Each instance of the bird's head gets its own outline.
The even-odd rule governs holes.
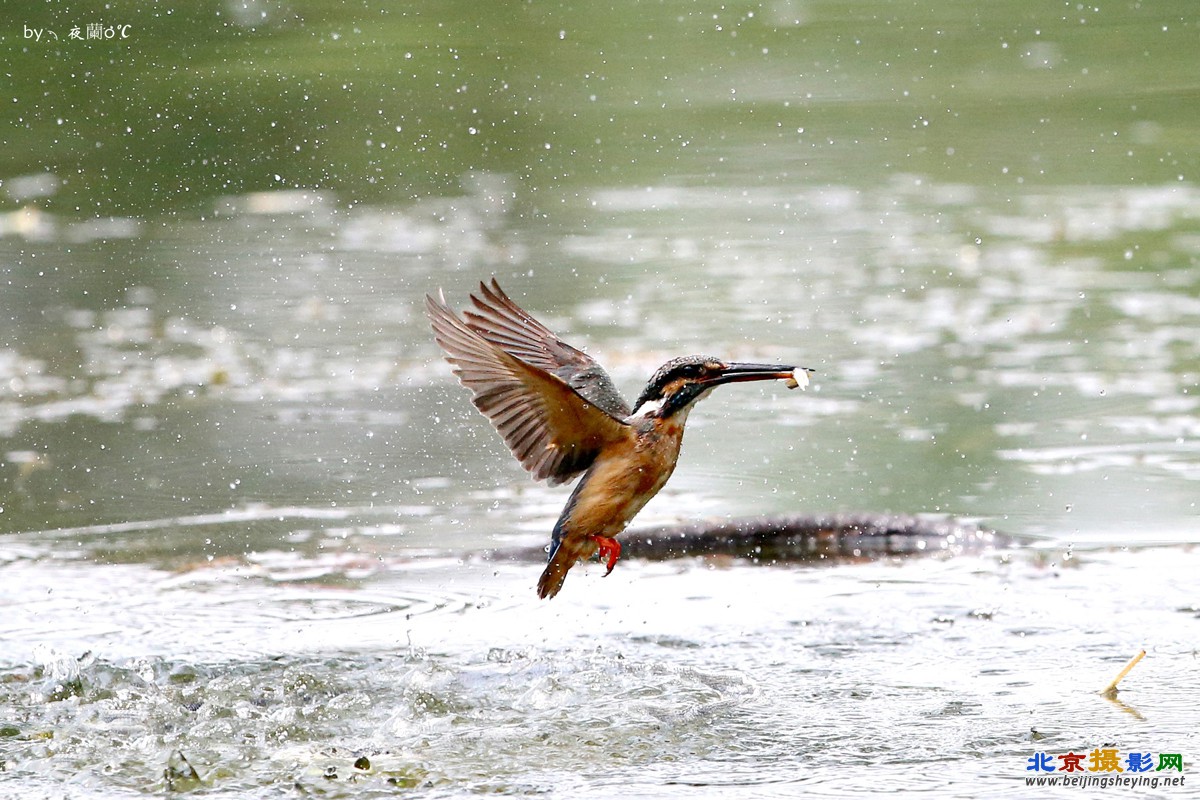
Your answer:
[[[673,359],[658,369],[641,394],[634,406],[634,414],[667,418],[688,408],[718,385],[736,382],[781,379],[790,381],[794,386],[797,373],[807,373],[806,369],[785,365],[729,362],[710,356],[695,355]]]

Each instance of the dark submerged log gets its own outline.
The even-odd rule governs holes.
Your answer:
[[[837,515],[796,515],[755,517],[632,530],[622,535],[623,556],[657,560],[700,555],[721,555],[754,560],[760,563],[856,559],[940,552],[962,553],[1012,545],[1008,537],[970,522],[948,518],[931,518],[918,516],[858,513]]]

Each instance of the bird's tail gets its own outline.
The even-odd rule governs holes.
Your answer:
[[[551,553],[548,564],[539,579],[537,587],[538,596],[542,599],[554,597],[560,590],[570,569],[577,561],[590,555],[589,550],[594,551],[596,546],[589,540],[575,541],[575,537],[567,537],[558,542]]]

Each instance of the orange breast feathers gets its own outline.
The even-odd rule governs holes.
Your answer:
[[[683,430],[682,426],[668,422],[653,426],[648,425],[633,429],[629,446],[614,448],[612,452],[601,454],[588,476],[572,509],[566,526],[571,533],[614,537],[621,532],[650,499],[654,497],[672,474],[678,458]]]

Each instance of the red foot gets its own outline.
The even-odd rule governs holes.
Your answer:
[[[599,546],[598,556],[601,561],[606,561],[607,570],[605,576],[611,573],[620,556],[621,550],[621,546],[619,542],[613,538],[603,537],[595,534],[591,537]]]

